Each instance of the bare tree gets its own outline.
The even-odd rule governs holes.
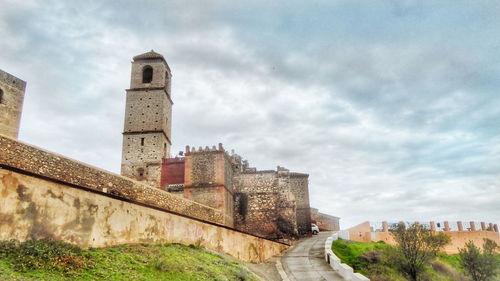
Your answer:
[[[400,224],[392,228],[391,232],[395,240],[398,244],[396,257],[394,261],[399,265],[400,269],[403,273],[407,274],[410,279],[416,281],[424,270],[426,265],[430,264],[442,247],[450,242],[450,238],[446,235],[442,233],[436,234],[419,224],[412,224],[407,227],[404,223],[400,223]]]
[[[497,258],[495,255],[496,250],[499,246],[493,240],[489,239],[484,239],[483,250],[482,252],[472,241],[467,242],[464,248],[459,250],[460,262],[461,265],[469,276],[475,281],[486,281],[491,280],[495,277],[499,270],[500,266]]]

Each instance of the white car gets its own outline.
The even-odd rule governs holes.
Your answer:
[[[319,232],[319,227],[315,224],[311,224],[312,232],[313,236],[314,234],[318,234],[320,231]]]

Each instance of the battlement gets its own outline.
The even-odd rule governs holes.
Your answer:
[[[497,224],[481,222],[477,224],[473,221],[469,222],[464,225],[461,221],[451,224],[447,221],[439,222],[432,221],[428,222],[417,222],[414,224],[418,224],[434,232],[441,232],[451,238],[451,242],[445,246],[443,250],[448,254],[457,254],[459,248],[464,248],[466,242],[471,241],[478,247],[482,248],[484,238],[494,240],[497,244],[500,243],[500,238]],[[352,227],[346,230],[348,234],[347,238],[353,241],[366,242],[384,241],[385,243],[393,245],[397,244],[389,229],[396,227],[400,224],[407,225],[411,223],[399,222],[389,222],[385,221],[377,223],[367,221]]]
[[[189,147],[191,146],[187,145],[184,152],[186,156],[189,155],[196,153],[205,153],[218,152],[222,152],[226,153],[226,152],[223,147],[222,143],[219,143],[217,147],[214,144],[211,149],[207,146],[204,148],[200,146],[197,151],[195,147],[196,146]]]

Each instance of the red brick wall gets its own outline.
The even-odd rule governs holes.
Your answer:
[[[167,185],[174,184],[184,184],[185,158],[167,158],[163,160],[162,164],[161,185],[161,189],[165,190]]]

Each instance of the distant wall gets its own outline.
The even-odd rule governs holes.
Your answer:
[[[458,249],[463,248],[468,241],[472,241],[478,247],[482,248],[484,238],[491,239],[500,245],[500,237],[498,231],[498,227],[490,223],[491,227],[480,230],[467,230],[451,231],[447,230],[442,232],[451,238],[451,242],[442,249],[448,254],[458,254]],[[392,235],[389,231],[387,222],[382,223],[383,227],[378,231],[374,231],[369,222],[365,222],[348,229],[350,240],[362,242],[370,242],[383,241],[388,244],[395,245],[397,244]],[[431,230],[435,231],[434,223],[430,222]],[[457,222],[458,228],[462,230],[461,222]],[[449,222],[444,222],[449,230]]]
[[[325,214],[319,212],[318,209],[312,208],[311,209],[311,221],[317,225],[321,232],[322,231],[338,231],[340,230],[339,221],[339,217],[332,216]]]
[[[0,211],[0,239],[20,239],[50,237],[65,240],[83,247],[99,247],[132,243],[172,243],[193,244],[199,242],[206,248],[230,254],[244,261],[259,262],[268,259],[286,249],[286,245],[236,231],[222,225],[224,220],[222,214],[216,210],[148,186],[27,145],[8,138],[0,136],[0,194],[1,198]]]

